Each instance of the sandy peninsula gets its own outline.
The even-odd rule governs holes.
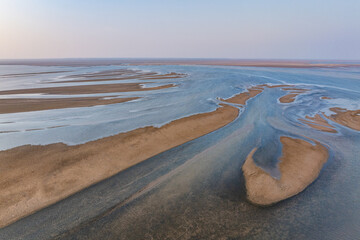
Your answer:
[[[176,120],[159,128],[153,127],[146,127],[79,145],[71,146],[61,143],[40,146],[28,145],[18,147],[0,152],[0,169],[6,169],[0,176],[0,228],[58,201],[82,189],[111,176],[129,167],[164,151],[204,135],[222,127],[233,121],[239,114],[239,109],[228,105],[223,105],[214,111],[191,116]]]
[[[281,173],[281,178],[278,180],[274,178],[255,164],[252,157],[256,150],[255,147],[248,155],[242,168],[246,184],[247,197],[249,201],[257,205],[265,206],[273,204],[293,196],[301,192],[317,178],[324,164],[327,160],[329,155],[326,148],[317,141],[315,146],[308,142],[303,140],[282,136],[280,140],[283,146],[282,153],[278,167]]]

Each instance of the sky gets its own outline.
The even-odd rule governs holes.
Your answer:
[[[0,0],[0,59],[53,58],[227,58],[254,59],[320,59],[343,60],[360,60],[360,0],[199,0],[28,0]]]

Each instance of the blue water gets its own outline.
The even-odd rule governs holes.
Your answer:
[[[320,110],[329,113],[328,106],[337,106],[352,109],[360,109],[360,98],[359,69],[295,69],[253,68],[201,66],[110,66],[76,67],[45,67],[23,66],[0,66],[0,75],[15,73],[46,71],[68,71],[68,72],[20,77],[0,77],[1,90],[70,85],[61,83],[57,84],[52,83],[61,80],[68,75],[96,72],[104,70],[127,68],[164,73],[171,72],[186,73],[188,77],[177,79],[146,80],[153,82],[145,85],[149,87],[172,83],[178,84],[175,88],[151,91],[137,92],[115,93],[121,97],[137,96],[142,98],[134,101],[113,105],[51,110],[0,115],[0,149],[2,150],[26,144],[46,144],[58,142],[63,142],[67,144],[77,144],[146,126],[160,126],[178,118],[216,109],[219,102],[216,98],[227,98],[243,91],[250,86],[267,83],[272,84],[294,84],[311,88],[311,92],[299,96],[296,105],[305,106],[305,108],[296,107],[297,114],[314,113]],[[14,97],[54,97],[54,95],[27,94],[22,96],[2,95],[1,98]],[[318,97],[322,95],[334,97],[334,99],[320,102]],[[80,96],[114,96],[114,92],[106,94],[89,94]],[[70,83],[74,85],[91,84],[97,84],[91,81],[90,83]],[[147,81],[134,79],[125,82],[145,82]],[[112,81],[110,82],[99,82],[100,84],[120,82],[125,81]],[[42,129],[35,131],[26,131],[32,129]],[[57,94],[55,97],[66,97]],[[298,103],[304,101],[304,105]]]
[[[360,109],[360,68],[315,68],[307,69],[232,67],[222,66],[113,66],[67,67],[0,66],[0,90],[69,85],[92,84],[96,83],[55,83],[67,79],[69,75],[116,69],[132,69],[165,73],[174,72],[187,74],[185,78],[149,80],[132,79],[125,82],[149,82],[148,87],[174,83],[177,87],[153,91],[115,93],[121,97],[137,96],[143,98],[133,101],[103,106],[62,109],[0,115],[0,149],[3,150],[26,144],[46,144],[58,142],[69,144],[78,144],[146,126],[160,126],[179,118],[216,109],[221,98],[225,99],[244,91],[251,86],[262,84],[290,84],[310,90],[299,95],[293,103],[282,104],[277,100],[287,93],[279,88],[267,88],[258,96],[250,100],[237,119],[222,129],[155,157],[147,162],[132,169],[140,169],[143,165],[161,162],[168,167],[174,165],[172,174],[166,175],[166,171],[156,172],[154,179],[140,180],[139,186],[131,182],[125,186],[134,186],[130,193],[118,193],[115,183],[110,180],[74,196],[72,206],[85,200],[86,191],[98,192],[97,188],[107,189],[97,193],[103,197],[91,207],[93,211],[76,209],[74,217],[74,209],[65,206],[67,201],[54,206],[67,216],[76,218],[83,222],[100,214],[121,198],[125,199],[162,175],[165,180],[124,207],[119,207],[99,220],[90,223],[73,234],[79,238],[108,238],[137,239],[146,236],[160,239],[185,236],[178,231],[190,231],[193,238],[217,239],[224,237],[255,239],[358,239],[360,235],[360,163],[360,135],[357,131],[332,122],[338,133],[321,132],[303,124],[297,119],[321,113],[332,114],[329,108],[338,107],[354,110]],[[244,198],[243,180],[241,180],[241,167],[246,156],[254,147],[259,148],[254,155],[255,163],[276,177],[280,177],[277,165],[281,152],[280,135],[304,139],[310,138],[319,141],[329,149],[330,157],[317,180],[302,193],[273,207],[261,208],[250,205]],[[15,233],[22,229],[21,223],[28,226],[53,213],[46,209],[31,218],[26,218],[13,226]],[[26,73],[40,71],[63,71],[67,72],[21,77],[2,76],[11,73]],[[54,217],[54,225],[65,226],[60,232],[76,227],[70,222]],[[47,95],[25,95],[16,97],[67,97]],[[111,94],[89,94],[85,96],[115,96]],[[324,95],[333,98],[327,100],[321,99]],[[122,180],[121,172],[117,177]],[[9,95],[0,98],[14,97]],[[125,81],[109,81],[113,83]]]

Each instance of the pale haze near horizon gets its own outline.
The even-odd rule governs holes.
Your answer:
[[[136,1],[52,0],[0,0],[0,59],[33,58],[86,58],[90,57],[109,58],[135,58],[139,57],[160,58],[214,58],[273,59],[317,59],[356,60],[360,59],[360,0],[341,0],[310,0],[296,1],[286,0],[268,1],[264,0],[242,1],[228,0],[222,1],[200,0]]]

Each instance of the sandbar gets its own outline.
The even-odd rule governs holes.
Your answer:
[[[332,111],[336,113],[329,116],[325,116],[329,119],[333,121],[346,127],[348,127],[354,130],[360,131],[360,109],[358,110],[349,110],[342,108],[334,107],[336,108],[330,108],[331,112]]]
[[[3,227],[19,219],[37,211],[93,184],[109,177],[131,166],[169,149],[221,128],[234,120],[239,115],[239,109],[229,105],[223,105],[213,112],[203,113],[176,120],[159,128],[149,126],[79,145],[71,146],[61,143],[46,145],[26,145],[7,150],[0,151],[0,169],[7,169],[0,174],[0,227]]]
[[[302,191],[317,178],[324,164],[327,160],[329,156],[328,151],[323,145],[315,141],[316,145],[314,146],[310,143],[304,140],[282,136],[280,140],[283,146],[282,153],[279,164],[278,165],[281,175],[280,179],[276,179],[255,164],[252,157],[256,150],[255,147],[248,155],[242,169],[244,175],[247,194],[247,199],[252,203],[263,206],[271,205],[300,193]]]
[[[333,98],[331,98],[326,96],[322,96],[321,99],[324,100],[329,100]]]
[[[295,101],[296,96],[307,91],[309,91],[308,89],[304,89],[291,87],[286,87],[281,89],[285,91],[289,91],[291,92],[286,95],[281,97],[280,96],[279,101],[282,103],[291,103]]]
[[[228,103],[240,104],[245,105],[248,100],[256,96],[262,92],[263,90],[263,88],[259,86],[255,86],[250,88],[245,92],[240,93],[228,99],[219,99],[221,100]]]
[[[335,133],[337,132],[332,125],[327,122],[320,114],[316,114],[314,117],[306,116],[305,119],[299,119],[301,122],[313,128],[321,131]]]
[[[51,74],[58,73],[62,73],[67,72],[69,71],[49,71],[47,72],[41,72],[25,73],[20,73],[10,74],[6,74],[0,75],[0,77],[22,77],[38,75]]]
[[[105,105],[125,102],[137,99],[139,99],[138,97],[124,98],[114,98],[106,99],[102,97],[83,97],[79,98],[30,98],[0,99],[0,114],[22,112],[37,111],[55,109],[68,108],[85,107],[89,107],[99,105]]]
[[[90,85],[72,86],[54,87],[40,88],[18,89],[12,90],[0,91],[0,95],[15,94],[61,94],[65,95],[78,94],[90,94],[105,93],[122,92],[141,91],[145,91],[156,90],[174,87],[176,84],[168,84],[160,86],[154,87],[144,88],[140,85],[146,83],[119,83],[117,84],[108,84]]]
[[[60,81],[56,81],[48,82],[46,83],[63,83],[90,82],[112,81],[127,80],[135,79],[142,80],[152,80],[169,79],[182,78],[187,75],[186,74],[174,73],[160,74],[153,72],[148,73],[140,72],[136,71],[128,75],[122,74],[109,74],[103,75],[105,74],[98,75],[92,74],[94,75],[85,74],[87,75],[77,75],[76,79]]]

